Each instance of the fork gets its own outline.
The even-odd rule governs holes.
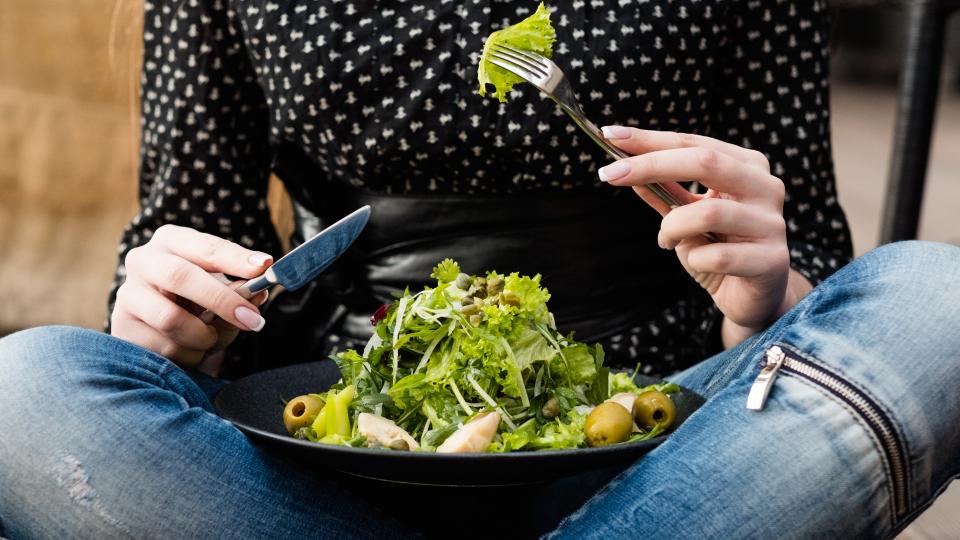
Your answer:
[[[575,123],[612,157],[617,160],[632,156],[610,143],[602,134],[602,131],[585,116],[577,100],[571,85],[561,69],[551,60],[537,53],[523,50],[507,45],[493,44],[491,48],[492,57],[488,60],[493,64],[504,69],[528,82],[549,96],[572,118]],[[650,183],[645,186],[672,209],[682,205],[661,183]],[[720,241],[718,237],[712,233],[706,233],[705,237],[714,242]]]

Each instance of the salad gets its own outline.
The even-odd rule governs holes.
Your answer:
[[[550,22],[550,13],[543,3],[540,3],[538,9],[530,16],[518,23],[492,33],[486,40],[478,65],[479,95],[486,96],[488,83],[494,90],[493,95],[501,102],[506,102],[508,93],[512,90],[513,86],[525,80],[487,60],[491,47],[496,44],[512,46],[516,48],[536,53],[551,58],[553,44],[556,40],[556,33]]]
[[[531,451],[599,446],[653,438],[672,426],[677,412],[669,395],[680,390],[678,386],[666,383],[639,388],[629,373],[609,373],[601,346],[582,343],[558,330],[547,304],[551,294],[541,284],[541,275],[500,274],[494,271],[475,276],[464,273],[454,260],[446,259],[438,264],[431,275],[437,285],[412,293],[408,290],[373,314],[374,333],[363,351],[348,350],[333,357],[343,378],[325,392],[296,397],[286,404],[282,419],[291,436],[319,443],[441,453]]]

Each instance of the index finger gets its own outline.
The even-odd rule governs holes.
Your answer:
[[[622,126],[604,126],[602,130],[604,137],[619,148],[636,155],[655,151],[684,148],[705,148],[726,154],[733,158],[760,169],[765,172],[770,172],[769,162],[763,153],[709,137],[695,134],[665,131],[647,130]]]
[[[191,262],[210,273],[220,272],[241,277],[251,278],[261,274],[272,261],[272,257],[266,253],[250,250],[228,240],[189,228],[168,224],[160,227],[155,231],[151,240],[167,251]]]

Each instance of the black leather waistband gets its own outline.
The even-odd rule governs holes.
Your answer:
[[[492,270],[542,276],[542,282],[552,293],[550,304],[560,330],[576,331],[579,339],[597,339],[649,319],[663,310],[667,302],[677,299],[675,289],[683,275],[674,255],[655,246],[660,218],[631,192],[624,190],[594,195],[545,194],[538,196],[384,195],[347,187],[336,187],[323,198],[318,209],[323,221],[330,222],[366,203],[372,207],[371,221],[348,255],[336,265],[341,301],[347,310],[338,330],[348,336],[363,337],[370,334],[369,315],[381,304],[393,300],[393,293],[407,287],[415,291],[430,283],[429,275],[436,263],[447,257],[457,260],[465,272],[474,273]]]

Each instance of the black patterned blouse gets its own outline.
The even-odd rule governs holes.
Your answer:
[[[476,60],[488,33],[525,18],[538,6],[535,1],[481,0],[147,0],[145,4],[140,211],[125,231],[119,249],[121,261],[128,250],[147,241],[164,222],[190,226],[275,254],[280,250],[266,204],[267,180],[279,145],[293,145],[311,158],[321,179],[383,193],[498,194],[584,192],[613,189],[597,181],[596,169],[608,161],[549,100],[521,84],[506,104],[477,96]],[[851,259],[849,228],[836,199],[829,127],[826,1],[820,0],[561,0],[548,3],[557,32],[554,58],[572,78],[588,116],[598,123],[700,133],[764,152],[787,187],[786,212],[792,266],[816,284]],[[656,318],[640,320],[604,341],[610,355],[643,360],[647,372],[666,373],[709,355],[717,345],[705,337],[717,318],[706,294],[685,295]],[[115,286],[125,278],[121,263]]]

